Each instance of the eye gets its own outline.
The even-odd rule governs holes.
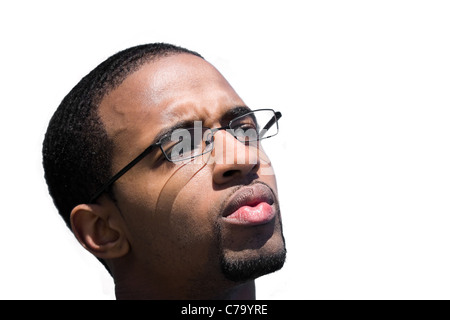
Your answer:
[[[252,128],[256,130],[258,128],[258,124],[256,119],[254,115],[252,114],[247,114],[249,115],[242,116],[232,121],[231,125],[229,126],[233,129],[236,129],[240,128],[244,130],[246,130]]]
[[[162,147],[166,156],[172,161],[179,161],[191,158],[196,156],[202,153],[204,147],[203,136],[203,132],[196,132],[194,128],[190,128],[186,129],[178,129],[171,134],[170,138],[165,139],[162,143]]]
[[[234,129],[234,135],[239,141],[244,142],[248,142],[255,141],[259,140],[259,134],[255,126],[251,126],[247,125],[246,126],[242,126],[237,129]]]
[[[183,140],[180,136],[180,139],[177,141],[166,140],[163,144],[164,153],[170,157],[172,155],[182,156],[183,154],[183,148],[175,148],[184,141]]]

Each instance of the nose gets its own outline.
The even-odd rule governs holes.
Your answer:
[[[255,175],[258,171],[260,166],[259,147],[259,142],[248,144],[239,141],[230,133],[224,130],[222,130],[215,133],[214,138],[214,149],[211,155],[213,158],[213,181],[217,184],[225,184],[233,180],[249,178],[250,175]]]

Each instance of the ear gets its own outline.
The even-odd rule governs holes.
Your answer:
[[[70,218],[72,231],[77,239],[83,246],[87,250],[97,257],[103,259],[109,259],[122,257],[129,252],[130,246],[119,220],[117,221],[119,214],[114,206],[109,206],[106,204],[79,204],[72,210]]]

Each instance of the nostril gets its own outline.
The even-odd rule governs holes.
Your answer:
[[[238,170],[227,170],[229,171],[225,171],[223,174],[224,177],[229,177],[233,176],[237,171],[238,173]]]

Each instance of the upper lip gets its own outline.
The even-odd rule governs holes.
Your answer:
[[[271,205],[275,202],[273,192],[269,187],[262,183],[256,183],[250,186],[245,186],[240,188],[232,194],[226,203],[225,207],[222,214],[223,217],[226,217],[230,215],[241,207],[244,206],[255,206],[261,202],[265,202]]]

